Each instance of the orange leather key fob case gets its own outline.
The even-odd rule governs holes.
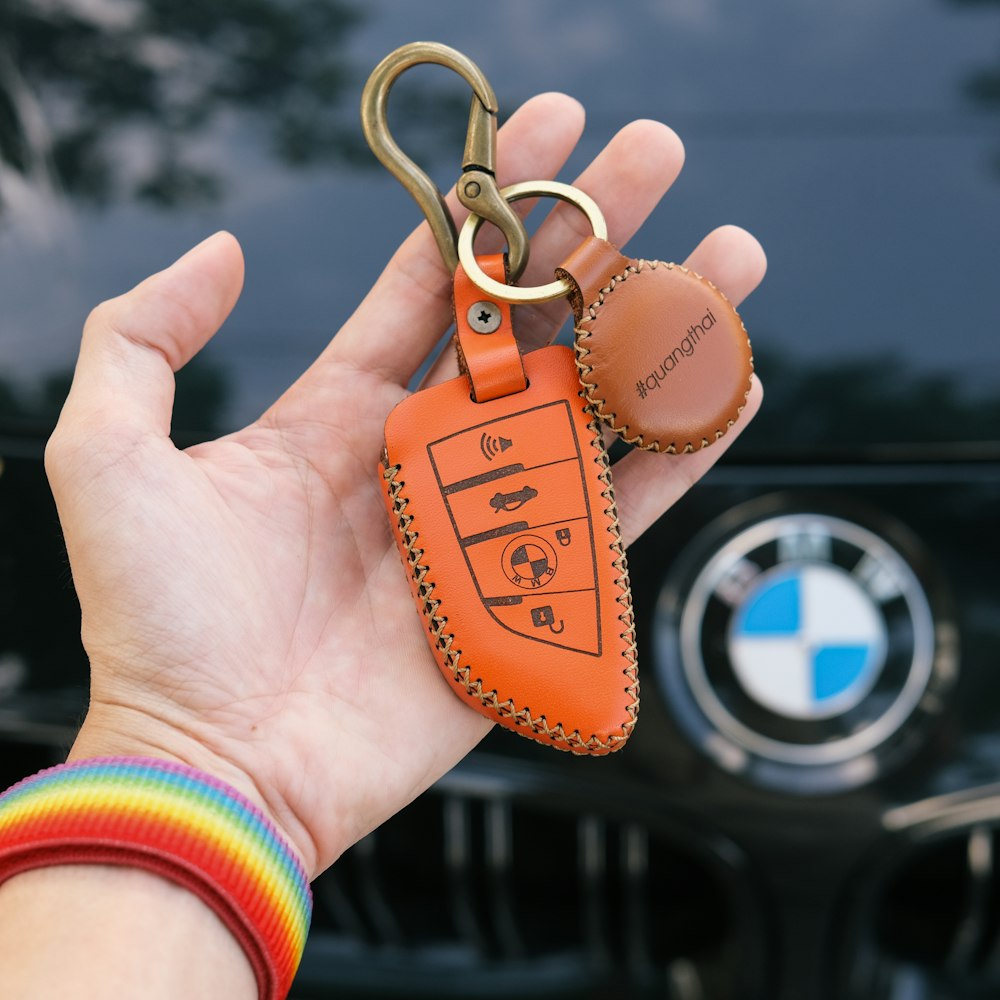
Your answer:
[[[582,397],[572,350],[557,345],[520,356],[511,330],[509,305],[487,301],[459,268],[456,278],[456,328],[462,375],[414,394],[391,411],[386,423],[382,483],[390,520],[431,649],[445,678],[459,697],[477,711],[515,732],[561,749],[584,754],[606,754],[621,747],[634,727],[638,708],[638,684],[633,615],[627,569],[599,421]],[[481,259],[485,271],[504,276],[501,256]]]

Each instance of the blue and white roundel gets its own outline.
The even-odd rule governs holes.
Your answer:
[[[851,575],[833,564],[816,562],[776,567],[755,580],[732,620],[729,636],[729,657],[735,675],[747,694],[768,710],[793,719],[819,719],[841,714],[858,704],[872,688],[884,664],[887,644],[885,621],[870,596]]]

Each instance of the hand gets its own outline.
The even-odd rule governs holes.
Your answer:
[[[310,369],[255,423],[221,439],[179,452],[168,439],[175,373],[216,331],[236,301],[242,282],[242,256],[233,237],[219,233],[130,292],[97,307],[86,324],[74,383],[46,456],[82,610],[82,637],[92,665],[91,707],[71,755],[146,754],[184,761],[229,781],[261,805],[284,831],[313,875],[438,778],[482,738],[490,724],[455,698],[431,657],[388,526],[376,474],[386,413],[408,393],[404,386],[450,323],[450,282],[427,226],[421,226],[399,249],[367,298]],[[665,125],[637,121],[620,132],[577,181],[605,210],[613,243],[624,244],[675,179],[684,157],[679,140]],[[583,110],[566,96],[546,95],[527,102],[500,132],[501,183],[553,177],[572,150],[582,130]],[[614,469],[623,532],[630,543],[708,469],[735,435],[705,451],[676,458],[633,452]],[[738,302],[757,285],[766,265],[754,238],[728,226],[708,235],[686,262]],[[559,208],[536,236],[525,284],[549,280],[553,266],[584,236],[585,220],[570,208]],[[534,347],[549,341],[565,315],[564,304],[519,309],[521,335]],[[757,382],[742,421],[744,425],[760,402]],[[431,373],[435,380],[454,374],[447,360]]]

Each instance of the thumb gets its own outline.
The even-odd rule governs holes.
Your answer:
[[[71,390],[61,415],[54,438],[75,425],[88,436],[115,428],[123,440],[146,434],[168,436],[174,395],[174,373],[190,360],[219,328],[237,301],[243,282],[243,257],[238,243],[232,235],[220,231],[199,244],[168,268],[148,278],[127,293],[96,306],[86,322]]]

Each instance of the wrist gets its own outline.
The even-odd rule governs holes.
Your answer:
[[[152,873],[136,868],[101,865],[62,865],[25,871],[0,885],[0,979],[5,1000],[37,1000],[48,997],[142,997],[147,1000],[183,997],[193,1000],[223,997],[257,999],[258,992],[252,968],[235,937],[211,909],[192,893]]]
[[[311,879],[317,874],[315,848],[307,832],[281,798],[229,755],[218,752],[205,740],[200,740],[176,726],[166,723],[151,715],[131,708],[92,702],[67,758],[68,763],[101,757],[145,757],[187,766],[228,784],[253,804],[277,830]]]
[[[141,869],[196,895],[224,923],[249,959],[262,998],[273,1000],[286,996],[302,953],[312,911],[307,876],[291,848],[269,820],[253,803],[226,782],[182,764],[149,757],[92,757],[50,768],[17,783],[0,796],[0,883],[35,870],[72,865]]]

